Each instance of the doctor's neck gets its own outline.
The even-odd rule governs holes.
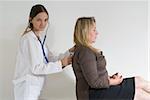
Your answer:
[[[38,31],[32,30],[37,37],[41,37],[40,36],[42,32],[43,31]]]

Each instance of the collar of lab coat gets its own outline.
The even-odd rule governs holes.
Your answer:
[[[27,34],[29,34],[35,39],[38,41],[38,39],[34,33],[35,32],[31,31]],[[40,35],[40,38],[43,42],[44,36],[44,34],[42,32]]]

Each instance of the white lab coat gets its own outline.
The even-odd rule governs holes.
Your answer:
[[[44,44],[44,48],[50,62],[46,64],[45,65],[45,60],[43,56],[41,45],[34,33],[31,31],[23,36],[20,40],[19,45],[16,62],[15,77],[13,81],[14,87],[14,92],[15,100],[38,100],[39,95],[40,97],[40,92],[42,88],[44,83],[45,75],[54,73],[61,72],[62,71],[62,67],[60,59],[61,59],[65,56],[67,56],[69,55],[69,51],[66,52],[66,53],[59,56],[55,56],[49,51],[47,46],[45,45]],[[40,38],[43,40],[42,35]]]

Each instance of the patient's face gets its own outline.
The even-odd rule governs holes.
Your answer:
[[[96,24],[95,22],[91,29],[89,33],[89,42],[90,44],[95,43],[98,33],[96,30]]]

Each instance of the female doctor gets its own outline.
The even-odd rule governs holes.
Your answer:
[[[44,84],[44,80],[46,75],[49,74],[60,72],[62,71],[62,68],[70,64],[71,63],[71,59],[70,52],[74,49],[72,48],[71,48],[63,54],[59,55],[60,56],[55,56],[49,51],[47,46],[45,43],[46,36],[43,32],[47,25],[48,25],[49,15],[46,9],[43,5],[37,4],[38,5],[34,5],[31,9],[29,17],[29,24],[25,31],[20,40],[17,57],[16,62],[16,64],[15,77],[13,81],[14,85],[14,92],[15,100],[38,100],[40,95],[40,91],[41,91]]]

